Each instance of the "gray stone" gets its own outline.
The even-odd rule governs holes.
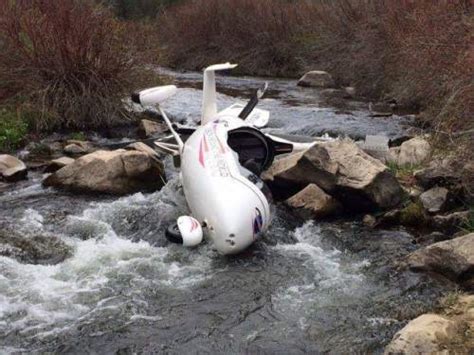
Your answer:
[[[449,191],[443,187],[435,187],[431,189],[422,193],[419,197],[421,202],[426,210],[431,213],[436,213],[442,211],[445,207],[447,203]]]

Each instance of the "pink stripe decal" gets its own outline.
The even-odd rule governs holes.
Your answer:
[[[204,158],[203,146],[203,142],[202,139],[200,143],[199,154],[199,161],[202,166],[205,167]]]

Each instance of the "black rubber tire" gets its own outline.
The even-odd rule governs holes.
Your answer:
[[[183,244],[183,239],[176,223],[174,223],[167,228],[165,232],[165,237],[166,235],[167,240],[173,243],[179,244]]]

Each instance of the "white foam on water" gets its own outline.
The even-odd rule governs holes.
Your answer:
[[[34,209],[30,208],[26,209],[22,218],[20,221],[22,229],[26,229],[30,231],[38,231],[43,229],[43,225],[44,219],[42,215],[37,211]]]
[[[295,259],[294,268],[301,268],[302,280],[296,280],[296,284],[282,288],[271,298],[276,309],[287,315],[293,315],[302,331],[308,327],[308,320],[306,316],[311,310],[317,307],[329,306],[342,298],[355,296],[363,290],[366,279],[360,270],[368,265],[367,261],[348,263],[343,261],[343,254],[340,250],[333,248],[329,250],[322,248],[320,234],[320,228],[310,221],[294,231],[294,235],[298,242],[294,244],[279,244],[274,247],[283,257]]]
[[[185,289],[206,279],[214,272],[211,268],[212,252],[209,247],[204,246],[199,251],[183,249],[181,246],[155,247],[144,241],[134,242],[116,233],[112,227],[117,215],[133,215],[134,209],[145,208],[150,205],[161,204],[164,209],[177,209],[171,200],[180,200],[173,188],[167,185],[163,191],[148,195],[137,194],[111,202],[93,204],[80,215],[68,217],[66,230],[69,234],[60,236],[66,243],[72,246],[73,255],[60,264],[54,265],[40,265],[22,264],[9,257],[0,257],[0,333],[7,335],[13,333],[26,338],[43,338],[57,335],[74,329],[78,324],[87,323],[94,319],[110,318],[112,320],[122,319],[124,323],[139,320],[156,322],[160,320],[160,314],[147,315],[147,297],[144,293],[148,289]],[[19,222],[20,225],[38,229],[43,228],[44,218],[35,210],[28,208]],[[90,236],[84,240],[70,235]]]

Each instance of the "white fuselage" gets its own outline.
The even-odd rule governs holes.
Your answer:
[[[237,153],[232,150],[227,143],[227,132],[231,129],[246,125],[242,120],[234,116],[219,116],[218,118],[199,127],[188,139],[184,145],[181,156],[181,169],[182,183],[186,199],[193,216],[203,225],[205,234],[211,238],[218,251],[223,254],[234,254],[242,251],[254,242],[263,231],[268,227],[270,219],[270,210],[268,201],[259,188],[245,177],[250,172],[239,164]]]

